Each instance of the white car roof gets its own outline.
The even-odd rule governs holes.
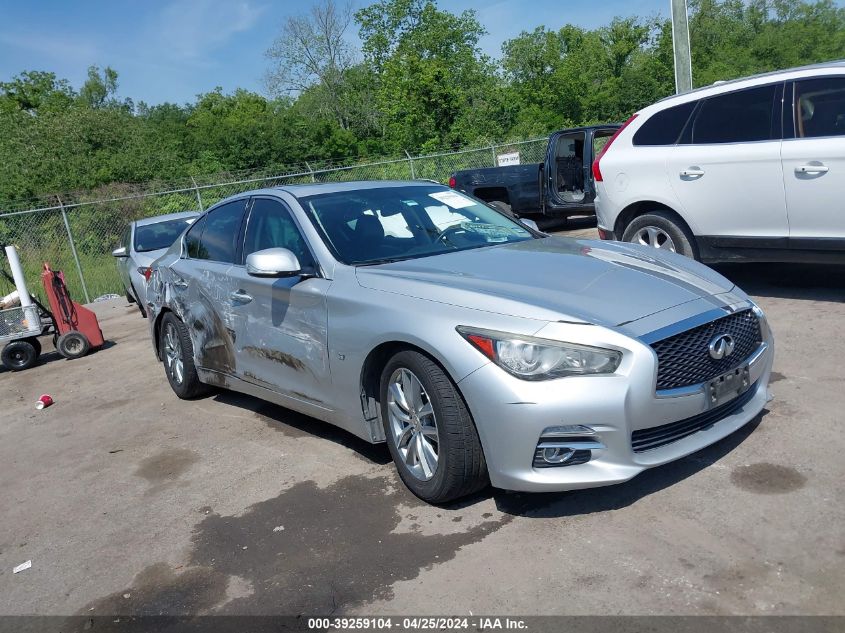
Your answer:
[[[649,113],[674,105],[678,105],[703,98],[737,90],[742,88],[768,84],[779,80],[783,81],[826,74],[845,74],[845,59],[826,62],[788,69],[769,72],[727,81],[720,81],[710,85],[700,87],[684,93],[669,96],[641,110],[640,113]]]

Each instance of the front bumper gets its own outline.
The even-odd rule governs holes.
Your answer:
[[[697,416],[709,409],[704,390],[688,389],[675,396],[655,392],[656,357],[649,345],[608,330],[604,330],[612,345],[627,352],[616,375],[572,377],[548,381],[533,382],[517,379],[493,364],[485,365],[462,380],[459,385],[476,423],[487,463],[491,482],[495,487],[521,491],[561,491],[608,485],[627,481],[644,470],[676,460],[701,449],[731,434],[756,417],[770,398],[768,385],[774,353],[774,343],[768,332],[749,365],[751,392],[746,403],[706,428],[664,446],[641,452],[634,452],[631,439],[634,431],[663,425]],[[595,431],[595,437],[605,448],[593,450],[590,461],[574,465],[536,468],[531,464],[543,429],[563,425],[584,425]]]

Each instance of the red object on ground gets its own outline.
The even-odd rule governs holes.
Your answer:
[[[59,336],[71,331],[78,331],[86,337],[92,349],[101,347],[105,342],[96,316],[92,311],[73,301],[68,293],[63,274],[59,271],[51,271],[49,264],[45,262],[43,268],[42,281],[49,304],[50,310],[54,316],[56,328]]]
[[[43,394],[36,403],[36,409],[40,410],[48,407],[54,403],[54,402],[51,396],[47,394]]]

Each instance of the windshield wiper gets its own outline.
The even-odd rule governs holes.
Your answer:
[[[379,259],[366,262],[357,263],[355,266],[361,266],[359,267],[391,263],[412,259],[416,256],[408,256],[406,257],[400,257]]]

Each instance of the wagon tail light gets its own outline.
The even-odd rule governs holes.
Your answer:
[[[148,282],[152,274],[152,268],[148,266],[149,267],[139,267],[137,270],[145,279]]]
[[[456,185],[456,180],[454,176],[450,176],[449,181],[448,180],[449,187],[454,189]]]
[[[638,115],[634,114],[612,135],[596,157],[592,165],[592,172],[595,181],[602,182],[603,178],[600,167],[600,162],[611,146],[612,144],[620,134]]]

